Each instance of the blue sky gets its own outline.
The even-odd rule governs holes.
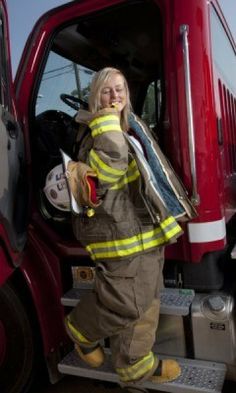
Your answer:
[[[69,0],[6,0],[7,4],[9,17],[12,61],[13,75],[15,75],[16,69],[27,37],[32,29],[34,24],[41,15],[49,9],[60,5],[69,2]],[[229,20],[230,25],[236,41],[236,0],[218,0]]]
[[[69,2],[69,0],[6,0],[7,5],[10,28],[11,51],[12,57],[12,63],[13,75],[15,75],[16,69],[24,46],[25,42],[35,23],[40,16],[51,8],[53,8]]]

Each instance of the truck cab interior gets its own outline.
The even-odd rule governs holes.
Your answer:
[[[57,232],[65,233],[64,226],[70,226],[71,220],[70,214],[54,208],[46,199],[43,190],[47,173],[55,166],[62,162],[60,148],[75,158],[75,143],[79,130],[74,118],[80,106],[86,108],[91,79],[96,71],[106,66],[111,66],[121,69],[128,81],[131,93],[131,99],[134,111],[146,121],[161,141],[161,127],[165,112],[163,84],[164,73],[163,68],[162,39],[162,22],[160,10],[153,2],[137,1],[135,5],[135,16],[133,2],[126,2],[120,5],[76,19],[70,24],[65,26],[55,34],[45,57],[42,61],[41,69],[32,103],[32,158],[34,178],[34,187],[41,215]]]

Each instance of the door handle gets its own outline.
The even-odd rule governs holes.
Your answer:
[[[16,123],[10,120],[7,120],[6,124],[6,128],[8,132],[10,137],[16,139],[18,135],[18,127]]]

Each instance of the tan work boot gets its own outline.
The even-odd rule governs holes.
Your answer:
[[[181,373],[181,369],[177,361],[170,359],[167,359],[163,360],[159,360],[158,365],[154,373],[149,379],[151,382],[158,383],[163,383],[172,381],[179,377]]]
[[[68,334],[71,339],[75,344],[75,348],[78,354],[83,361],[87,364],[92,367],[99,367],[104,363],[105,357],[104,351],[98,342],[92,342],[87,339],[75,328],[70,320],[69,316],[68,315],[65,319],[65,327]]]

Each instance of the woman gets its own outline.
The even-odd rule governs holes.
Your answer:
[[[171,359],[160,361],[152,351],[155,339],[160,307],[159,292],[162,279],[163,255],[164,246],[175,241],[183,232],[175,218],[191,218],[195,216],[195,212],[187,198],[186,194],[144,123],[132,113],[128,86],[125,77],[119,70],[108,67],[98,72],[92,81],[89,102],[89,112],[79,111],[76,119],[79,123],[88,124],[91,131],[84,140],[80,148],[78,159],[91,167],[97,176],[95,209],[92,217],[84,214],[74,218],[74,231],[77,238],[86,248],[96,265],[96,274],[94,291],[84,298],[79,303],[66,319],[66,329],[76,346],[78,353],[87,364],[96,367],[104,362],[104,352],[99,343],[101,339],[109,337],[113,363],[121,382],[127,384],[148,379],[159,383],[169,381],[178,377],[181,371],[177,362]]]

